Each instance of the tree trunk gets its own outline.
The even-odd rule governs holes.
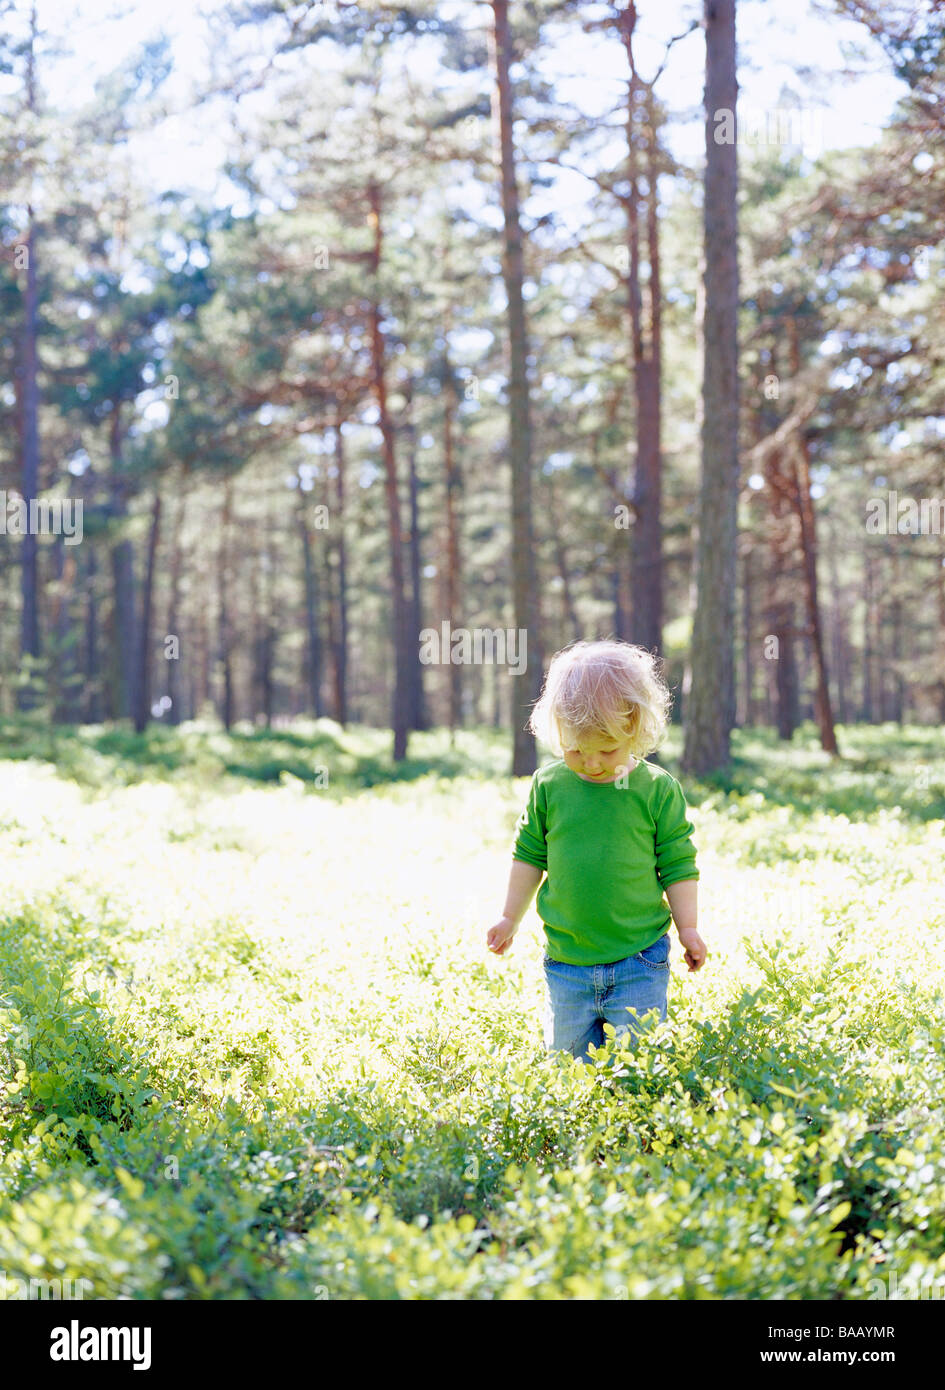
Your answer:
[[[319,604],[318,583],[313,561],[311,536],[306,513],[306,494],[299,488],[298,520],[303,553],[307,644],[306,661],[309,706],[317,720],[322,717],[321,688],[322,666],[322,648],[319,627]]]
[[[508,0],[491,0],[494,21],[490,36],[495,84],[493,92],[493,121],[498,137],[504,231],[503,252],[503,276],[506,294],[509,338],[509,451],[512,480],[512,569],[514,620],[519,638],[528,644],[524,677],[512,677],[513,777],[531,774],[537,766],[535,739],[527,728],[532,705],[540,693],[542,676],[541,640],[531,501],[531,435],[528,376],[528,345],[523,292],[523,249],[516,178],[510,69],[514,57],[508,19]]]
[[[582,631],[574,600],[572,579],[561,527],[554,524],[552,540],[558,573],[561,583],[564,622],[568,633],[568,641],[581,637]],[[553,471],[547,475],[548,507],[550,516],[557,517],[557,503]]]
[[[900,568],[900,549],[894,546],[891,551],[891,601],[892,659],[891,664],[893,697],[892,712],[894,721],[901,727],[904,720],[905,691],[902,673],[903,665],[903,641],[902,602]]]
[[[196,718],[202,716],[210,697],[210,647],[208,609],[206,602],[201,602],[198,593],[197,610],[198,614],[197,625],[199,656],[196,663],[197,677],[194,701]],[[204,581],[209,589],[210,577],[209,573]]]
[[[38,421],[39,407],[38,382],[38,297],[36,263],[36,241],[33,209],[31,201],[26,208],[27,234],[21,245],[26,253],[26,270],[23,305],[22,363],[20,373],[20,414],[22,449],[21,474],[22,495],[27,508],[38,495],[40,454]],[[20,653],[27,680],[18,691],[18,707],[24,711],[34,708],[38,702],[38,691],[33,683],[37,674],[34,669],[40,658],[38,559],[37,537],[28,525],[21,543],[21,624]],[[26,107],[31,115],[36,111],[35,75],[36,5],[31,6],[26,73]]]
[[[822,749],[834,756],[839,756],[833,718],[819,600],[817,565],[816,521],[811,492],[808,442],[801,425],[794,437],[790,450],[793,467],[794,499],[799,522],[805,584],[807,623],[815,669],[815,707]],[[787,324],[790,368],[793,380],[798,381],[802,366],[796,317],[791,314]]]
[[[50,706],[54,722],[78,723],[76,684],[78,680],[76,650],[72,634],[71,605],[75,585],[76,559],[74,547],[66,546],[64,538],[61,534],[55,541],[55,584],[50,626],[55,635],[55,647],[50,683]]]
[[[738,289],[737,242],[737,145],[716,140],[716,111],[736,112],[735,0],[705,0],[706,60],[705,109],[706,160],[704,210],[705,277],[704,359],[702,401],[702,467],[697,555],[697,599],[690,658],[692,675],[682,764],[690,774],[700,775],[728,765],[734,713],[734,652],[733,648],[738,478],[738,352],[737,329]]]
[[[744,684],[741,720],[744,727],[752,728],[755,722],[754,693],[754,622],[753,601],[754,595],[752,565],[753,557],[750,545],[746,544],[742,561],[742,600]]]
[[[798,674],[794,604],[789,601],[782,601],[775,609],[773,615],[773,630],[778,642],[779,655],[776,666],[777,716],[777,729],[780,740],[790,741],[800,721],[799,679]]]
[[[262,615],[263,622],[259,653],[259,681],[263,714],[266,728],[271,730],[274,711],[274,662],[275,632],[273,606],[274,567],[274,557],[272,553],[270,524],[267,520],[262,560],[263,580]]]
[[[862,649],[863,653],[862,666],[863,673],[862,694],[862,719],[869,724],[875,721],[876,698],[873,634],[874,565],[868,541],[863,554],[864,578],[864,608]]]
[[[849,720],[847,642],[844,618],[844,605],[842,596],[837,562],[838,554],[838,542],[835,530],[828,520],[829,530],[827,552],[831,594],[831,666],[833,670],[837,712],[840,723],[844,726]]]
[[[630,576],[631,609],[630,640],[649,650],[660,651],[662,631],[662,537],[661,533],[660,324],[661,298],[657,204],[657,142],[653,93],[637,77],[632,47],[637,8],[633,4],[621,14],[621,26],[631,74],[628,90],[626,130],[628,149],[629,195],[626,202],[629,260],[627,287],[632,366],[635,392],[637,445],[633,497],[632,566]],[[648,323],[644,331],[640,271],[640,205],[638,145],[645,140],[647,156],[646,174],[648,187],[645,204],[649,277],[647,291]]]
[[[780,739],[790,740],[799,723],[799,689],[796,644],[797,630],[794,593],[795,584],[794,569],[800,546],[796,534],[798,518],[796,480],[787,473],[784,445],[776,444],[764,454],[765,500],[769,509],[764,526],[768,544],[768,575],[766,617],[766,636],[775,638],[777,649],[774,659],[777,663],[772,683],[775,699],[775,722]],[[772,657],[766,651],[766,662]]]
[[[768,524],[771,557],[768,571],[765,615],[766,645],[774,638],[776,650],[773,656],[766,649],[765,662],[768,674],[769,710],[773,705],[773,720],[780,739],[790,742],[799,722],[799,689],[795,643],[796,631],[794,603],[785,566],[785,558],[790,548],[785,525],[792,517],[783,510],[784,499],[778,491],[773,493],[774,508]]]
[[[940,675],[938,682],[938,706],[940,723],[945,724],[945,567],[941,562],[940,558],[937,554],[934,560],[936,571],[936,580],[938,600],[938,658]]]
[[[180,646],[180,594],[182,563],[182,534],[186,505],[186,496],[181,482],[180,504],[174,522],[171,554],[167,626],[165,636],[175,636]],[[167,693],[171,703],[168,722],[177,726],[181,719],[180,701],[181,697],[179,677],[179,653],[177,657],[166,657],[167,675]]]
[[[407,399],[407,420],[405,430],[408,446],[408,492],[410,527],[409,552],[411,582],[408,620],[410,639],[408,649],[410,656],[410,678],[409,723],[412,730],[425,730],[429,728],[423,688],[423,665],[419,659],[419,636],[422,626],[422,561],[419,519],[419,484],[416,462],[416,430],[412,415],[413,384],[411,380],[405,388]]]
[[[374,279],[370,309],[372,373],[382,435],[391,573],[393,632],[395,663],[395,677],[392,707],[393,757],[395,762],[405,759],[408,745],[411,667],[412,663],[409,649],[409,615],[405,584],[403,541],[393,428],[388,406],[385,357],[386,343],[381,327],[382,313],[378,298],[377,276],[382,261],[382,237],[380,185],[373,181],[368,188],[371,211],[370,218],[374,231],[374,243],[370,266]]]
[[[803,558],[808,632],[810,636],[815,670],[815,705],[822,749],[835,756],[839,755],[836,739],[829,687],[818,591],[815,515],[810,492],[810,479],[806,440],[800,435],[795,439],[792,451],[795,464],[795,489]]]
[[[98,565],[95,547],[90,545],[85,548],[85,582],[84,586],[86,603],[84,667],[84,692],[85,700],[84,717],[88,723],[99,723],[102,718],[101,674],[99,667]]]
[[[614,617],[613,631],[617,640],[630,641],[632,626],[632,584],[631,579],[632,567],[631,540],[629,544],[623,544],[618,540],[615,562],[611,578],[611,594]],[[624,504],[629,506],[632,516],[633,508],[632,497]],[[613,496],[619,495],[615,478]],[[625,533],[618,529],[616,533],[618,538]]]
[[[230,577],[229,566],[229,536],[231,527],[233,475],[227,477],[224,484],[218,557],[218,580],[219,646],[223,677],[222,720],[225,730],[230,731],[234,718],[234,695],[232,665],[232,639],[229,596]]]
[[[250,558],[248,579],[249,601],[249,641],[248,714],[254,726],[262,703],[259,674],[259,658],[261,650],[262,615],[261,611],[260,584],[262,568],[261,554],[254,553]]]
[[[153,660],[151,648],[155,565],[160,531],[162,501],[160,492],[156,490],[154,498],[141,605],[141,616],[139,632],[138,670],[135,701],[135,730],[140,733],[147,727],[151,705],[151,675]]]
[[[347,563],[345,533],[345,459],[340,418],[334,427],[336,479],[336,574],[335,611],[337,615],[331,640],[333,657],[334,715],[338,723],[344,728],[347,721],[347,694],[346,689],[347,671],[348,627],[347,602]]]
[[[459,508],[462,492],[462,479],[460,463],[454,445],[454,421],[456,406],[456,391],[449,351],[449,319],[444,328],[444,452],[445,488],[445,578],[444,603],[446,618],[452,622],[457,611],[461,589],[460,532]],[[455,740],[455,731],[462,721],[462,664],[450,662],[446,668],[448,684],[448,719],[451,747]]]
[[[880,697],[881,720],[885,723],[892,721],[894,704],[890,678],[891,672],[891,643],[889,639],[890,615],[888,597],[891,588],[889,560],[893,544],[887,535],[883,537],[883,555],[880,570],[881,581],[878,587],[881,600],[877,605],[876,620],[876,646],[878,662],[878,685]]]
[[[136,706],[135,696],[137,668],[136,603],[133,544],[131,540],[120,536],[111,543],[110,553],[113,587],[113,712],[116,717],[132,717]],[[117,521],[120,529],[127,517],[127,483],[122,474],[122,440],[120,403],[116,402],[112,411],[109,432],[111,478],[109,512],[113,522]]]

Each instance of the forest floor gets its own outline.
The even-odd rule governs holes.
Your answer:
[[[945,733],[916,727],[840,728],[841,761],[822,755],[809,725],[783,745],[768,731],[737,731],[731,772],[700,784],[684,777],[700,863],[700,931],[710,950],[705,968],[690,975],[673,932],[668,1017],[627,1054],[607,1044],[592,1067],[543,1052],[541,926],[531,909],[508,957],[490,955],[484,936],[503,906],[513,832],[529,779],[508,779],[509,736],[494,729],[412,735],[410,761],[391,765],[389,732],[309,722],[267,732],[191,725],[139,735],[96,727],[56,731],[9,719],[0,723],[0,849],[6,869],[0,907],[0,1297],[17,1297],[28,1279],[82,1281],[85,1298],[858,1299],[945,1297],[945,1036],[942,873],[945,819]],[[678,776],[679,730],[673,729],[660,759]]]

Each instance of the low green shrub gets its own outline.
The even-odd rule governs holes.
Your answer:
[[[36,757],[6,764],[0,795],[0,843],[9,866],[0,911],[0,1293],[17,1298],[24,1281],[85,1280],[85,1297],[148,1299],[862,1299],[916,1297],[945,1285],[945,1051],[940,964],[929,946],[943,922],[933,884],[941,868],[941,822],[885,805],[856,817],[825,809],[850,769],[824,767],[810,748],[792,783],[774,743],[747,735],[733,778],[690,790],[703,875],[700,926],[711,950],[705,970],[690,976],[673,945],[669,1016],[628,1052],[608,1041],[590,1068],[542,1049],[541,938],[530,913],[508,958],[488,958],[482,942],[504,884],[510,838],[526,781],[508,784],[478,765],[469,776],[394,778],[328,798],[293,779],[247,775],[210,787],[182,758],[171,779],[110,773],[97,788]],[[212,757],[245,765],[247,741],[212,733]],[[286,755],[308,768],[322,755],[313,739],[286,739]],[[124,737],[99,743],[98,758],[137,756]],[[901,750],[932,764],[938,747],[921,736]],[[803,807],[789,799],[817,782],[824,794]],[[258,773],[272,749],[251,757]],[[904,766],[890,740],[889,766]]]

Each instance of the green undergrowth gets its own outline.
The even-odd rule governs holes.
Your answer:
[[[445,1299],[914,1299],[945,1290],[945,1049],[940,938],[942,822],[922,812],[936,775],[922,775],[912,811],[856,791],[853,815],[832,808],[851,774],[799,740],[793,773],[776,741],[745,735],[731,786],[687,784],[700,858],[700,928],[711,953],[703,971],[689,974],[674,936],[668,1017],[628,1052],[607,1044],[590,1068],[542,1049],[541,927],[531,912],[506,959],[486,954],[483,935],[502,907],[512,829],[528,785],[492,774],[485,735],[471,767],[322,796],[300,779],[228,778],[213,788],[183,759],[169,777],[103,772],[97,785],[36,754],[3,764],[0,841],[7,867],[0,915],[0,1269],[10,1298],[28,1279],[85,1281],[88,1299],[300,1298]],[[942,748],[918,731],[897,750],[888,731],[887,765],[941,768]],[[323,748],[302,738],[295,756],[314,767]]]

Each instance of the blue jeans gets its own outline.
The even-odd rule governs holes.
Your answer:
[[[670,934],[668,929],[657,941],[640,952],[609,964],[582,966],[554,961],[545,954],[543,964],[548,993],[544,1021],[545,1046],[548,1051],[562,1050],[589,1062],[588,1045],[601,1046],[605,1040],[603,1025],[607,1021],[613,1025],[624,1048],[631,1047],[644,1026],[642,1019],[651,1009],[657,1009],[660,1021],[665,1020],[668,983],[670,971]],[[636,1009],[637,1019],[627,1012],[628,1006]]]

